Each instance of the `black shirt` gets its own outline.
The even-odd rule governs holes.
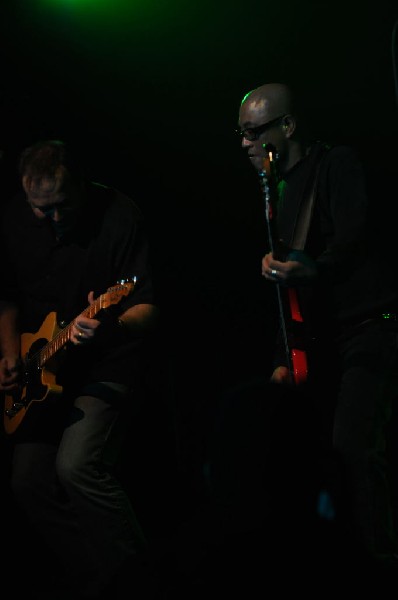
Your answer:
[[[319,271],[319,276],[314,287],[299,290],[304,297],[303,310],[309,312],[312,320],[327,321],[334,323],[358,322],[387,310],[398,310],[398,293],[397,278],[388,257],[383,255],[382,247],[373,234],[373,220],[375,207],[369,199],[365,174],[355,150],[345,146],[337,146],[329,149],[323,156],[320,168],[313,215],[304,251],[315,260]],[[291,205],[297,206],[297,199],[303,191],[303,180],[307,175],[312,153],[317,150],[314,145],[311,152],[286,175],[283,200],[278,213],[278,226],[280,235],[288,244],[291,236],[292,217]]]
[[[381,235],[380,197],[369,197],[366,175],[356,152],[351,147],[339,146],[329,148],[323,153],[319,153],[319,143],[312,145],[310,152],[286,174],[279,187],[282,191],[278,200],[277,227],[279,238],[290,248],[300,204],[303,198],[312,188],[315,173],[313,156],[321,157],[312,216],[304,251],[317,263],[318,275],[313,285],[297,286],[296,291],[303,322],[299,327],[291,320],[287,292],[282,289],[282,312],[290,341],[289,348],[305,346],[312,355],[319,353],[321,347],[327,346],[357,325],[371,318],[380,317],[384,313],[398,313],[398,275]],[[285,344],[279,331],[274,366],[286,364]]]
[[[122,297],[116,308],[121,312],[132,305],[155,302],[149,262],[149,253],[142,214],[135,203],[123,194],[113,189],[94,183],[88,183],[85,202],[75,230],[70,235],[57,240],[50,219],[40,220],[36,218],[23,193],[18,194],[5,208],[2,223],[3,264],[1,298],[16,301],[21,311],[21,331],[26,332],[38,332],[47,314],[55,311],[58,322],[69,323],[88,306],[88,292],[93,291],[96,298],[123,280],[138,278],[132,294]],[[134,378],[141,355],[143,340],[126,334],[122,342],[94,343],[79,347],[68,347],[67,356],[58,375],[59,384],[74,386],[99,381],[111,381],[129,384]]]

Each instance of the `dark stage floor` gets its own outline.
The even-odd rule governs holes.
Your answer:
[[[371,589],[388,599],[397,576],[397,572],[369,564],[352,546],[336,522],[320,519],[291,523],[281,528],[276,523],[248,532],[222,530],[222,519],[215,523],[213,511],[201,508],[187,520],[172,527],[168,535],[150,540],[149,564],[139,572],[129,568],[107,591],[101,600],[118,600],[130,598],[136,600],[191,600],[220,599],[235,597],[245,599],[269,597],[280,598],[304,594],[306,598],[335,597],[345,591],[357,594],[368,593]],[[34,537],[20,535],[20,548],[14,539],[13,549],[8,548],[3,566],[5,570],[5,577],[16,595],[35,600],[80,600],[78,593],[65,592],[54,560]]]

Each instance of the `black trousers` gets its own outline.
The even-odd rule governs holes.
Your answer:
[[[294,538],[310,535],[313,527],[323,532],[322,526],[333,521],[341,532],[341,551],[348,551],[348,533],[352,536],[352,546],[364,555],[387,560],[397,549],[393,516],[397,503],[397,469],[398,463],[396,435],[392,435],[397,413],[398,393],[398,335],[396,323],[375,320],[350,331],[331,347],[318,346],[310,365],[310,375],[307,385],[289,391],[269,383],[269,377],[259,377],[225,392],[218,405],[209,456],[209,477],[212,496],[226,531],[233,535],[241,531],[261,531],[261,540],[271,538],[291,547],[295,544]]]
[[[341,376],[333,424],[333,448],[342,465],[345,486],[354,529],[360,546],[371,556],[383,560],[397,552],[397,533],[393,518],[396,511],[397,471],[398,461],[396,437],[398,402],[398,323],[380,319],[365,323],[341,338],[338,345],[341,362]]]

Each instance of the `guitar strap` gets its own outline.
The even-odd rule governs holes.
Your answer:
[[[313,158],[313,162],[307,182],[297,213],[289,246],[294,249],[300,250],[304,249],[312,217],[315,199],[317,192],[320,167],[326,152],[331,148],[327,145],[320,142],[314,150],[315,155]]]

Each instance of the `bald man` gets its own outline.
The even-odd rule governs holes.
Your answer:
[[[354,548],[372,565],[396,569],[398,561],[396,531],[392,523],[393,504],[388,480],[397,465],[390,462],[387,431],[396,407],[398,395],[398,288],[396,271],[380,253],[371,234],[372,207],[366,185],[363,167],[354,149],[341,145],[332,147],[311,139],[298,112],[291,89],[283,83],[267,83],[245,94],[239,109],[238,131],[242,147],[258,175],[263,190],[266,210],[271,198],[273,212],[266,214],[270,225],[268,250],[264,255],[261,266],[266,285],[273,286],[277,293],[281,326],[276,347],[274,369],[270,376],[272,384],[303,392],[312,400],[315,412],[322,403],[330,407],[331,412],[324,411],[326,441],[341,468],[341,475],[352,520],[348,524],[354,531]],[[332,499],[337,501],[331,488]]]

